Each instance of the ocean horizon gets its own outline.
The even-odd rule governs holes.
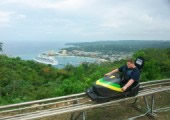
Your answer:
[[[24,60],[34,60],[34,58],[43,53],[49,51],[53,50],[55,51],[59,51],[60,49],[69,47],[72,45],[65,45],[69,42],[24,42],[20,41],[22,42],[3,42],[3,53],[11,57],[19,57]],[[81,57],[76,56],[74,57],[68,57],[56,56],[56,60],[60,63],[54,67],[61,68],[62,68],[68,64],[70,64],[74,66],[76,66],[82,63],[83,62],[95,62],[96,60],[95,58]]]
[[[57,51],[62,48],[68,47],[70,46],[66,45],[65,46],[66,42],[47,42],[39,41],[41,42],[35,41],[37,42],[31,41],[33,42],[29,41],[31,42],[16,41],[18,42],[3,42],[3,52],[8,55],[11,56],[15,56],[15,57],[17,56],[27,60],[32,59],[34,56],[35,55],[42,53],[46,51],[53,50]],[[31,57],[28,57],[29,56]]]

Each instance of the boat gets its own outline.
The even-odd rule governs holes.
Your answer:
[[[58,62],[54,57],[45,55],[38,55],[35,59],[34,57],[34,61],[38,62],[39,63],[47,64],[54,65],[58,65]]]
[[[51,51],[44,52],[43,55],[52,56],[57,56],[61,53],[59,53],[53,50],[49,50]]]

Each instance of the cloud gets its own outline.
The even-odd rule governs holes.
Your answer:
[[[115,0],[5,0],[0,2],[0,26],[5,25],[5,24],[11,26],[10,31],[14,30],[18,33],[22,34],[22,37],[28,38],[28,35],[32,40],[35,36],[37,39],[46,38],[54,38],[60,36],[60,39],[66,39],[68,35],[68,39],[106,39],[111,39],[126,38],[130,39],[130,37],[135,38],[141,39],[145,36],[149,36],[153,38],[170,38],[170,8],[166,1],[158,0],[120,0],[121,1]]]
[[[106,32],[107,31],[112,31],[113,34],[116,33],[122,34],[120,33],[132,34],[132,35],[136,33],[138,34],[149,33],[155,32],[155,34],[161,31],[161,32],[165,31],[164,32],[170,31],[170,19],[168,15],[168,14],[170,14],[165,11],[169,9],[163,2],[159,2],[161,1],[154,3],[153,1],[149,3],[147,2],[137,3],[130,1],[132,2],[126,2],[122,4],[116,4],[116,6],[113,5],[113,8],[110,8],[108,12],[103,15],[103,20],[100,24],[102,30]],[[160,6],[160,8],[155,8],[155,6]]]
[[[52,0],[5,0],[7,1],[3,2],[3,4],[18,4],[33,8],[51,9],[66,10],[73,10],[78,9],[84,6],[87,1],[88,0],[56,0],[58,1],[54,0],[56,1]]]
[[[20,14],[16,16],[16,19],[26,19],[26,15],[22,14]]]
[[[22,14],[18,14],[15,12],[13,12],[9,11],[11,12],[7,11],[0,11],[0,27],[9,27],[14,21],[24,19],[26,18],[26,16]]]
[[[9,25],[11,21],[11,16],[15,13],[13,12],[8,12],[0,11],[0,26],[8,26]]]

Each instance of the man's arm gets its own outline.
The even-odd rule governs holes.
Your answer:
[[[114,69],[114,70],[104,75],[105,76],[109,76],[113,74],[114,73],[119,72],[119,70],[118,69]]]
[[[134,82],[133,78],[132,80],[131,78],[122,88],[123,92],[127,90],[127,88],[129,88]]]

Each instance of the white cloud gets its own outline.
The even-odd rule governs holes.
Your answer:
[[[13,12],[8,12],[0,11],[0,26],[8,26],[11,21],[11,16],[15,13]]]
[[[18,14],[20,15],[16,15],[16,19],[20,20],[21,19],[26,19],[26,15],[22,14]]]
[[[25,15],[21,14],[16,14],[18,13],[14,12],[9,11],[11,12],[7,11],[0,11],[0,27],[8,27],[16,20],[24,19],[27,17]]]
[[[129,4],[124,4],[113,6],[113,8],[112,8],[103,15],[103,20],[100,24],[102,30],[103,28],[103,31],[108,30],[112,31],[112,33],[129,33],[133,34],[138,33],[138,34],[154,32],[159,32],[160,30],[165,31],[170,31],[170,21],[168,17],[169,16],[162,16],[158,13],[160,12],[164,13],[164,11],[158,11],[157,13],[153,13],[156,12],[148,7],[142,6],[135,4],[135,5],[127,3]],[[142,8],[144,9],[141,9]]]
[[[84,6],[85,4],[88,0],[56,0],[58,1],[54,0],[56,1],[52,0],[6,0],[6,1],[2,3],[7,4],[18,4],[33,8],[45,8],[52,9],[67,10],[73,10],[78,9]]]
[[[49,33],[49,37],[57,35],[64,36],[69,35],[68,39],[70,39],[71,35],[75,35],[77,39],[82,38],[96,39],[100,38],[113,39],[117,36],[116,40],[120,37],[126,39],[127,35],[130,38],[136,35],[139,38],[141,38],[147,34],[153,34],[153,38],[155,38],[155,35],[159,35],[156,33],[161,33],[167,34],[166,36],[170,37],[167,33],[170,32],[170,12],[169,14],[170,9],[166,2],[161,0],[125,0],[127,1],[122,0],[118,1],[119,0],[5,0],[0,2],[0,10],[12,11],[14,12],[6,12],[0,13],[0,25],[4,24],[9,25],[13,25],[13,29],[17,32],[21,33],[25,31],[25,35],[31,35],[35,33],[35,36],[40,37]],[[40,29],[41,33],[36,32]],[[23,20],[22,24],[19,23]],[[160,39],[162,37],[160,34]]]

